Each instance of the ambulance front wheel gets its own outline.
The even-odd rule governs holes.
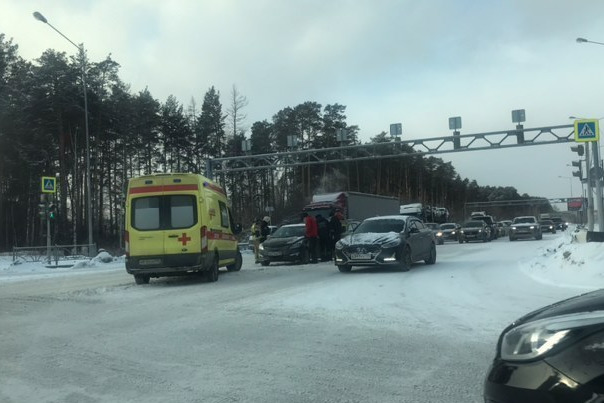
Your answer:
[[[149,276],[139,275],[134,275],[134,278],[135,282],[137,285],[148,284],[150,280],[150,278]]]
[[[230,271],[240,271],[242,267],[242,256],[240,252],[241,251],[237,251],[237,254],[235,259],[235,263],[231,264],[232,265],[227,265],[227,270]]]

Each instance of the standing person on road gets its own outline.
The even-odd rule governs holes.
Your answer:
[[[264,242],[270,234],[270,230],[269,225],[270,221],[270,217],[266,216],[265,216],[261,222],[260,233],[260,243]]]
[[[329,225],[329,222],[320,213],[316,217],[317,226],[318,230],[319,256],[321,261],[328,260],[331,258],[330,251]]]
[[[307,240],[311,262],[312,263],[317,263],[317,251],[318,229],[316,220],[314,216],[310,215],[305,212],[302,215],[305,225],[305,236]]]
[[[255,257],[255,263],[259,263],[260,262],[259,255],[260,235],[261,237],[260,228],[260,220],[256,219],[253,223],[251,227],[251,234],[252,238]]]
[[[333,256],[333,250],[334,252],[336,242],[341,238],[341,234],[343,233],[343,229],[342,224],[338,215],[335,211],[331,211],[329,217],[329,224],[330,246],[330,252]]]

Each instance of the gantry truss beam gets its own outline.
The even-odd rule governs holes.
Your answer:
[[[318,149],[290,150],[291,151],[208,159],[206,175],[210,177],[220,173],[314,165],[351,161],[396,158],[413,155],[433,155],[449,153],[498,149],[574,142],[574,128],[572,124],[533,128],[519,128],[510,130],[460,135],[456,134],[449,136],[410,140],[396,140],[381,143],[358,145],[345,145],[337,147]]]

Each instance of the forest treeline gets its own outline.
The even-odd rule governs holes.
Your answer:
[[[87,243],[85,182],[86,174],[86,141],[81,66],[86,66],[94,239],[101,247],[118,248],[123,224],[124,191],[129,177],[158,172],[189,172],[205,174],[206,161],[211,158],[243,155],[242,140],[251,139],[251,154],[273,153],[288,150],[288,136],[298,136],[300,149],[312,149],[337,146],[336,130],[345,128],[349,134],[348,144],[359,144],[359,127],[347,121],[346,106],[335,103],[324,105],[311,101],[277,111],[271,118],[250,124],[246,119],[247,99],[234,85],[225,97],[214,87],[209,88],[198,104],[194,95],[185,106],[172,95],[162,102],[153,97],[148,88],[135,93],[119,77],[119,64],[109,56],[102,61],[89,61],[84,54],[72,56],[49,49],[33,62],[19,57],[17,45],[0,33],[0,251],[10,250],[14,246],[29,246],[45,244],[43,223],[38,214],[41,176],[56,176],[58,191],[56,197],[57,212],[53,227],[53,244]],[[246,226],[256,217],[264,215],[267,207],[273,207],[273,222],[297,214],[313,193],[346,190],[395,196],[404,204],[416,202],[449,208],[455,220],[461,221],[465,202],[523,199],[529,195],[519,195],[514,187],[479,186],[475,181],[460,177],[451,163],[436,157],[417,155],[409,148],[410,156],[358,161],[354,157],[344,162],[275,170],[254,170],[224,174],[217,178],[225,187],[231,199],[234,215]],[[377,133],[369,142],[389,142],[393,140],[385,133]]]

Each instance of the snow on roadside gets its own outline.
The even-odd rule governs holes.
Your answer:
[[[59,261],[57,265],[51,264],[49,265],[45,262],[30,262],[22,260],[13,261],[11,256],[0,256],[0,282],[8,282],[39,279],[78,274],[84,274],[97,273],[103,271],[108,271],[125,270],[124,261],[124,257],[114,257],[104,251],[99,253],[96,257],[89,259],[84,257],[79,259],[73,260]],[[60,267],[64,265],[69,267]]]
[[[604,243],[593,242],[589,243],[577,242],[577,232],[566,231],[563,237],[558,238],[539,250],[540,255],[526,262],[521,262],[521,268],[523,272],[536,281],[549,285],[586,290],[604,288]]]

